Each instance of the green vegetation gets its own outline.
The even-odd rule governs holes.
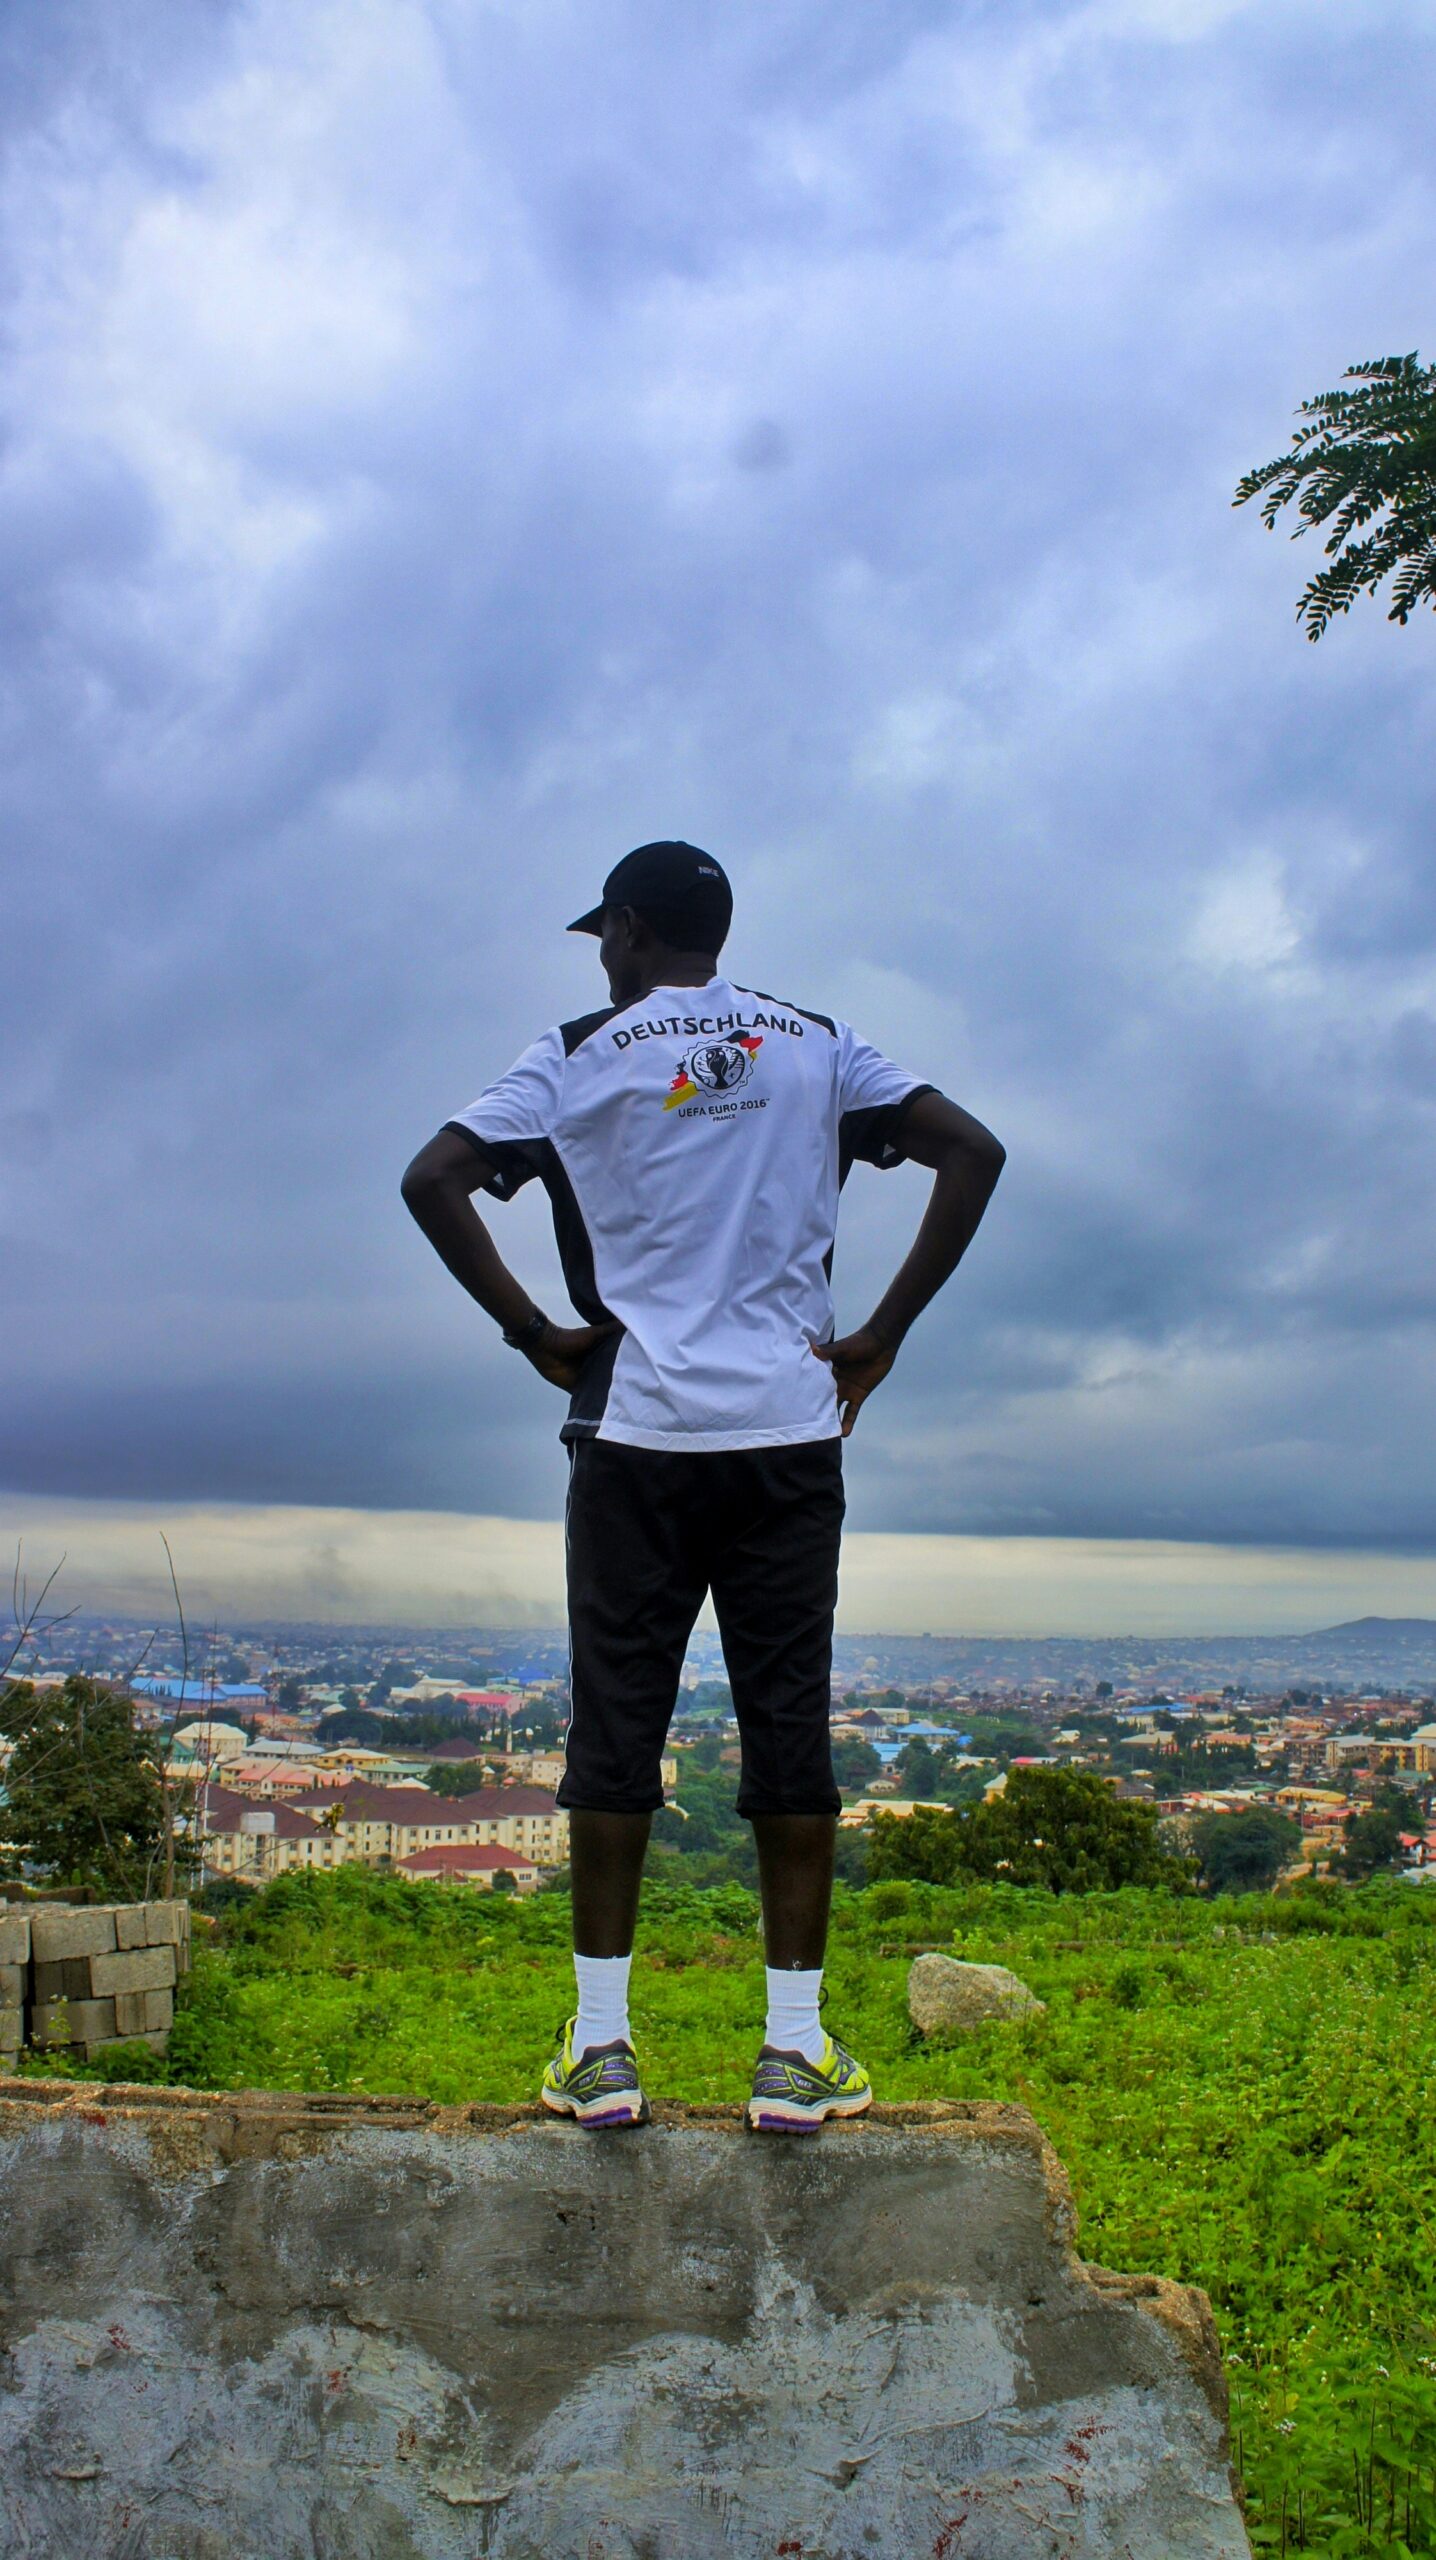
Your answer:
[[[183,1882],[186,1848],[173,1837],[174,1791],[166,1786],[159,1763],[157,1737],[137,1730],[132,1700],[76,1673],[55,1689],[17,1682],[0,1693],[0,1729],[14,1744],[5,1777],[5,1832],[15,1872],[21,1863],[57,1885],[95,1889],[118,1898],[141,1898],[166,1889],[176,1867]]]
[[[735,1882],[746,1888],[756,1887],[757,1869],[751,1826],[734,1812],[734,1770],[719,1765],[719,1743],[704,1739],[684,1761],[678,1806],[665,1807],[654,1819],[649,1873],[652,1879],[712,1888]]]
[[[1348,1818],[1343,1827],[1343,1848],[1336,1863],[1339,1872],[1352,1882],[1362,1882],[1399,1865],[1402,1857],[1401,1833],[1419,1832],[1425,1819],[1415,1798],[1389,1784],[1379,1789],[1369,1808]]]
[[[1050,1746],[1048,1736],[1021,1716],[962,1714],[959,1720],[962,1730],[969,1737],[968,1746],[978,1756],[999,1758],[1005,1761],[1015,1757],[1045,1754]]]
[[[1420,603],[1436,604],[1436,365],[1421,366],[1415,351],[1348,367],[1343,387],[1302,403],[1299,426],[1288,451],[1248,474],[1240,481],[1233,504],[1261,496],[1261,519],[1273,530],[1280,510],[1294,501],[1300,519],[1294,539],[1315,527],[1330,527],[1323,549],[1333,565],[1312,576],[1296,609],[1310,640],[1319,640],[1333,614],[1347,612],[1361,591],[1373,594],[1395,572],[1389,619],[1404,625]]]
[[[1299,1857],[1302,1839],[1300,1825],[1291,1818],[1267,1807],[1255,1807],[1235,1813],[1205,1815],[1192,1824],[1191,1840],[1202,1884],[1215,1893],[1236,1893],[1269,1890],[1282,1870]]]
[[[481,1757],[431,1764],[423,1782],[429,1790],[446,1798],[459,1798],[471,1793],[487,1783],[485,1766]]]
[[[472,1712],[452,1699],[437,1698],[425,1707],[403,1712],[375,1713],[357,1704],[357,1692],[346,1692],[346,1703],[321,1715],[316,1731],[316,1747],[329,1749],[342,1742],[384,1752],[434,1746],[458,1736],[486,1746],[506,1747],[516,1720],[500,1709]],[[554,1700],[533,1701],[525,1710],[521,1731],[526,1743],[547,1748],[563,1733],[567,1712]]]
[[[1259,1784],[1263,1774],[1252,1745],[1218,1744],[1183,1737],[1176,1750],[1164,1752],[1160,1760],[1163,1788],[1167,1792],[1216,1790],[1225,1787]]]
[[[835,1783],[843,1794],[858,1794],[868,1787],[873,1779],[882,1773],[883,1764],[880,1756],[871,1743],[857,1736],[837,1740],[831,1748]]]
[[[949,1885],[967,1878],[1042,1886],[1055,1893],[1113,1890],[1127,1884],[1180,1885],[1187,1875],[1184,1863],[1161,1845],[1154,1808],[1149,1803],[1122,1800],[1091,1770],[1014,1768],[1002,1794],[958,1814],[918,1807],[910,1817],[875,1816],[867,1870],[874,1880],[894,1878]]]
[[[1140,1889],[1075,1897],[1009,1887],[888,1881],[838,1896],[830,1970],[834,2021],[872,2068],[882,2097],[1011,2098],[1032,2107],[1064,2158],[1079,2198],[1082,2249],[1100,2263],[1195,2281],[1213,2296],[1233,2386],[1233,2439],[1257,2553],[1407,2560],[1436,2551],[1436,2163],[1430,2139],[1429,2092],[1436,2075],[1436,1896],[1400,1884],[1317,1888],[1258,1903]],[[224,1891],[216,1945],[200,1953],[160,2075],[199,2085],[422,2092],[444,2100],[525,2101],[571,1999],[566,1896],[551,1892],[526,1901],[348,1869],[283,1880],[246,1900]],[[634,2016],[650,2085],[667,2097],[740,2103],[762,2020],[762,1973],[755,1898],[734,1884],[702,1892],[670,1881],[677,1859],[646,1896],[634,1982]],[[912,1951],[930,1945],[1013,1967],[1047,2004],[1045,2015],[922,2044],[908,2027],[904,1987]]]

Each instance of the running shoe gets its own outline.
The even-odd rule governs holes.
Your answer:
[[[843,2046],[827,2035],[822,2060],[813,2065],[801,2053],[764,2046],[758,2057],[745,2122],[750,2131],[798,2134],[817,2132],[828,2116],[854,2116],[867,2110],[873,2101],[869,2075]]]
[[[622,2128],[644,2124],[650,2119],[650,2106],[641,2089],[634,2050],[626,2041],[616,2040],[574,2055],[572,2037],[576,2019],[567,2020],[554,2055],[545,2071],[540,2094],[545,2108],[573,2118],[586,2129]]]

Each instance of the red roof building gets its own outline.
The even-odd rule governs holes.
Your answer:
[[[351,1862],[404,1865],[412,1858],[435,1851],[496,1849],[537,1871],[562,1868],[568,1856],[568,1819],[547,1790],[531,1787],[480,1788],[453,1799],[423,1787],[385,1788],[360,1780],[306,1792],[296,1805],[261,1801],[211,1782],[196,1803],[195,1821],[205,1843],[205,1865],[213,1872],[259,1879],[299,1866],[327,1868]]]
[[[423,1787],[382,1787],[357,1779],[337,1790],[300,1797],[300,1806],[334,1824],[349,1844],[351,1854],[368,1859],[391,1857],[397,1861],[431,1847],[491,1843],[528,1855],[541,1867],[562,1867],[568,1854],[568,1820],[548,1790],[526,1786],[481,1787],[454,1798]]]
[[[497,1844],[447,1845],[428,1849],[397,1861],[396,1872],[424,1880],[463,1882],[491,1890],[498,1873],[510,1874],[519,1893],[534,1891],[539,1881],[539,1870],[531,1861]]]

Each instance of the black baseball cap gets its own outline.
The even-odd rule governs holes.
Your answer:
[[[605,910],[631,907],[672,948],[717,955],[732,923],[732,889],[720,865],[706,851],[676,839],[644,844],[625,855],[607,876],[599,904],[573,922],[567,930],[600,935]]]

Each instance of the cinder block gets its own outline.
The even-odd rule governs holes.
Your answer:
[[[173,2022],[174,2005],[172,1992],[165,1990],[152,1990],[139,1995],[145,2006],[144,2026],[147,2031],[167,2033]]]
[[[31,1915],[31,1951],[37,1963],[112,1952],[116,1945],[115,1913],[113,1906],[81,1907],[59,1904],[36,1906]]]
[[[38,2045],[77,2043],[86,2045],[115,2035],[115,2003],[111,1997],[87,2000],[37,2004],[32,2013],[32,2041]]]
[[[143,1947],[149,1943],[147,1931],[147,1905],[141,1903],[117,1908],[115,1914],[117,1948],[123,1951]]]
[[[152,2051],[163,2052],[166,2041],[166,2031],[131,2034],[111,2041],[137,2042],[148,2046]],[[99,2050],[99,2046],[87,2049],[85,2058],[89,2059],[92,2051]]]
[[[0,2007],[21,2007],[25,1994],[27,1968],[21,1963],[0,1963]]]
[[[146,1905],[147,1941],[151,1946],[159,1944],[178,1944],[181,1939],[184,1919],[187,1915],[187,1907],[176,1901],[157,1901]]]
[[[0,1965],[24,1965],[29,1959],[31,1951],[31,1916],[28,1910],[0,1909]]]
[[[92,1996],[94,1988],[91,1977],[92,1958],[83,1956],[35,1963],[32,1968],[31,1995],[38,2001],[47,2003],[65,1999],[86,1999]]]
[[[18,2052],[22,2040],[23,2012],[19,2005],[0,2007],[0,2053],[12,2055]]]
[[[175,1952],[173,1946],[159,1946],[94,1956],[90,1966],[93,1989],[97,1996],[173,1987],[176,1975]]]
[[[123,2040],[141,2034],[147,2026],[146,2001],[151,1995],[141,1991],[116,1994],[114,2003],[116,2035]]]

